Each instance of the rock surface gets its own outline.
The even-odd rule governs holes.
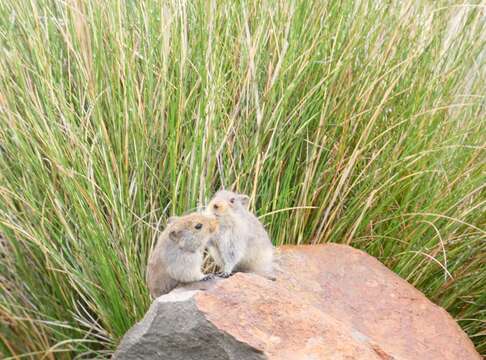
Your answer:
[[[341,359],[442,359],[481,359],[468,338],[446,311],[430,302],[423,294],[389,270],[374,258],[358,250],[342,245],[329,244],[317,246],[293,246],[279,248],[278,255],[277,281],[271,281],[253,274],[237,274],[228,279],[202,284],[207,290],[195,290],[200,284],[178,289],[155,300],[145,317],[125,335],[114,357],[119,360],[146,359],[205,359],[210,360],[271,359],[294,360]]]

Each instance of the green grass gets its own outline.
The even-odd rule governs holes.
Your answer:
[[[203,205],[215,190],[223,186],[251,194],[251,206],[261,216],[275,244],[339,242],[366,250],[450,312],[472,339],[480,352],[486,355],[486,97],[486,10],[479,0],[460,5],[461,1],[289,1],[285,0],[239,1],[47,1],[3,0],[0,7],[0,231],[8,241],[0,265],[0,351],[7,355],[47,359],[108,357],[125,331],[142,317],[150,302],[143,278],[148,251],[166,217]]]

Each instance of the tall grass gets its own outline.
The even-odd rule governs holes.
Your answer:
[[[486,163],[485,8],[480,1],[370,1],[363,0],[159,1],[45,1],[3,0],[0,6],[0,231],[6,240],[1,261],[0,326],[0,349],[5,355],[47,359],[108,357],[125,331],[143,316],[150,302],[143,278],[147,254],[165,217],[202,206],[217,188],[226,187],[250,194],[252,208],[260,215],[276,244],[342,242],[368,251],[449,311],[473,340],[479,351],[486,354]]]

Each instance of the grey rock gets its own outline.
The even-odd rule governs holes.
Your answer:
[[[255,360],[267,359],[261,352],[223,332],[206,319],[204,315],[197,307],[195,297],[199,290],[189,290],[181,289],[160,297],[154,301],[144,318],[126,333],[113,357],[116,360],[148,360],[153,359],[176,360],[238,360],[242,359]]]
[[[227,279],[218,279],[186,285],[156,299],[143,320],[133,327],[124,338],[114,358],[126,360],[139,359],[159,359],[252,360],[256,359],[279,360],[325,360],[348,359],[373,360],[414,360],[418,359],[437,360],[477,360],[481,359],[470,340],[446,311],[430,301],[419,291],[388,269],[376,259],[363,252],[344,245],[329,244],[316,246],[284,246],[277,249],[275,281],[251,273],[237,273]]]

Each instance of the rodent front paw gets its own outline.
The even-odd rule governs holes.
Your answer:
[[[206,281],[210,280],[215,279],[216,275],[215,277],[215,274],[209,274],[205,275],[203,279],[200,281]]]
[[[216,276],[223,278],[228,278],[233,274],[229,272],[220,272],[216,274],[218,275]]]

